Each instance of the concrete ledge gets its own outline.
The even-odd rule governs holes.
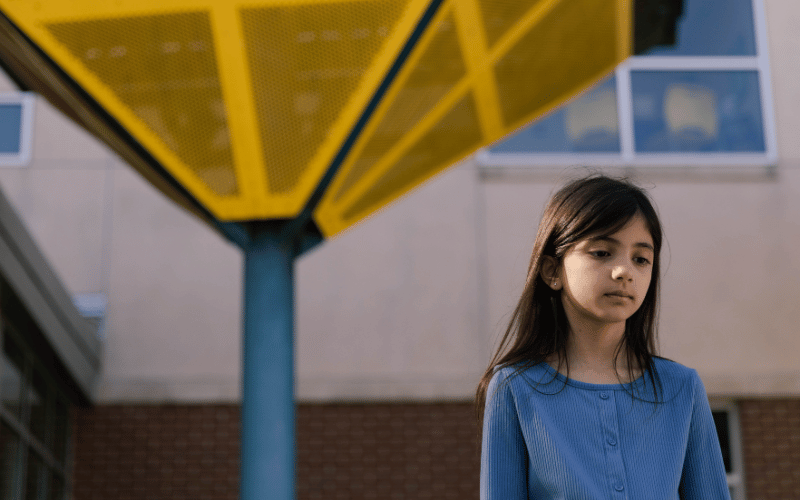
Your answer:
[[[365,378],[340,380],[324,378],[300,379],[296,385],[296,397],[298,402],[348,402],[459,401],[472,400],[479,377],[478,373],[458,378],[433,380],[429,378],[406,378],[399,380]],[[127,379],[105,379],[97,389],[97,404],[124,403],[236,403],[240,401],[240,383],[238,379],[203,377],[179,379],[172,377],[168,379],[145,378]]]

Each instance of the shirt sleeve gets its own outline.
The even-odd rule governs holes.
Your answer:
[[[528,458],[510,382],[502,369],[495,373],[488,387],[484,412],[482,439],[480,485],[480,500],[527,500],[527,470]]]
[[[719,499],[730,500],[730,497],[720,445],[707,396],[703,383],[695,372],[693,407],[687,447],[680,486],[680,498],[684,500]]]

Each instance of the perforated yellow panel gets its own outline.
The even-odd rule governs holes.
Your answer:
[[[326,235],[334,234],[352,225],[478,148],[494,141],[556,107],[602,78],[630,53],[631,7],[627,1],[593,0],[451,0],[445,2],[362,134],[313,215]]]
[[[364,72],[403,12],[404,0],[377,2],[349,2],[247,9],[242,10],[243,31],[253,88],[270,90],[254,94],[259,126],[260,138],[271,193],[288,193],[297,188],[298,183],[313,161],[317,150],[358,85]]]
[[[222,220],[288,218],[300,213],[433,0],[116,0],[107,3],[93,0],[0,0],[0,9],[125,128],[210,212]],[[326,237],[352,225],[464,156],[540,116],[602,78],[630,53],[631,7],[629,0],[444,0],[359,134],[313,215]]]
[[[80,59],[87,70],[98,77],[131,112],[160,139],[164,146],[210,190],[220,196],[236,196],[238,192],[229,131],[215,57],[215,50],[208,13],[180,13],[72,22],[52,23],[47,26],[52,34],[76,59]]]

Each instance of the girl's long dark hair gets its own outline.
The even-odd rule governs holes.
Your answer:
[[[654,255],[650,285],[642,305],[626,322],[625,332],[617,351],[624,348],[627,362],[629,380],[633,380],[633,374],[637,367],[648,374],[657,401],[660,384],[653,362],[657,349],[657,336],[656,329],[658,304],[660,251],[662,243],[662,231],[660,221],[646,192],[624,179],[616,179],[602,175],[593,175],[569,183],[553,195],[545,209],[535,240],[524,289],[504,335],[487,369],[479,382],[476,395],[476,411],[481,424],[487,395],[487,388],[496,369],[511,366],[517,367],[521,370],[544,361],[553,354],[558,354],[559,362],[566,362],[568,323],[560,298],[560,291],[553,291],[540,276],[544,256],[553,257],[559,265],[565,253],[571,246],[588,237],[610,235],[623,228],[635,215],[641,215],[653,239]]]

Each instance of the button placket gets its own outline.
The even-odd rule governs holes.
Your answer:
[[[611,498],[620,500],[628,498],[626,488],[627,484],[621,450],[619,444],[619,431],[615,395],[615,391],[601,391],[598,396],[601,422],[606,459],[606,469],[608,473],[608,482]]]

